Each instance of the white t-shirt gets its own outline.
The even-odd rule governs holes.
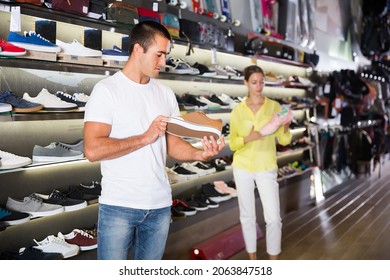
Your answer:
[[[151,78],[148,84],[139,84],[127,78],[120,70],[112,76],[100,81],[95,86],[87,103],[85,113],[84,122],[90,121],[104,123],[112,125],[109,137],[120,139],[142,134],[147,130],[154,119],[159,115],[170,116],[179,116],[179,109],[174,92],[168,87]],[[165,169],[166,161],[166,137],[159,137],[155,142],[142,148],[123,156],[113,159],[101,161],[102,183],[102,191],[99,202],[104,204],[128,207],[140,209],[155,209],[170,206],[172,202],[171,189]]]

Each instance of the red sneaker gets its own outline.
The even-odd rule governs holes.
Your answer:
[[[21,56],[26,54],[26,49],[19,47],[5,41],[6,40],[0,39],[0,56]]]

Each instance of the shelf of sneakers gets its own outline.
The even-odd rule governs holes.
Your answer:
[[[277,180],[278,182],[303,175],[312,172],[312,170],[316,167],[314,166],[309,166],[303,163],[298,163],[300,162],[296,161],[282,167],[278,168],[278,175]]]

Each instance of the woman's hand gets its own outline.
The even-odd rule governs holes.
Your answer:
[[[247,143],[253,141],[262,139],[262,137],[263,137],[259,131],[255,131],[254,128],[253,126],[249,134],[249,135],[244,138],[244,143]]]

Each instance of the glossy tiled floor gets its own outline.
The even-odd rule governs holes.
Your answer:
[[[378,169],[369,177],[352,180],[343,184],[328,194],[325,200],[315,205],[309,205],[301,208],[289,214],[283,218],[283,228],[282,251],[279,259],[290,260],[390,260],[390,164],[387,160],[382,166],[380,174]],[[258,259],[267,259],[265,252],[265,240],[261,239],[258,243]],[[246,252],[240,252],[231,259],[246,259]]]

